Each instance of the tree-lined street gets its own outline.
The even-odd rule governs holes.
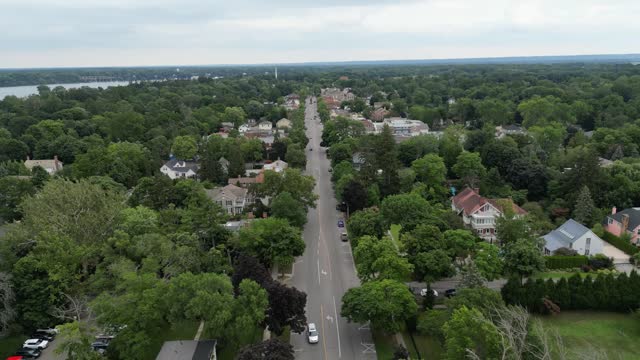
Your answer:
[[[317,116],[317,103],[307,98],[305,120],[309,142],[307,149],[307,173],[316,179],[316,193],[320,195],[316,208],[309,211],[307,222],[303,234],[306,244],[305,254],[297,259],[293,267],[292,285],[307,293],[307,320],[316,324],[320,335],[319,344],[308,344],[306,334],[292,334],[291,342],[298,359],[376,359],[371,333],[367,325],[350,323],[340,316],[342,296],[349,288],[359,286],[349,242],[341,242],[339,236],[341,229],[337,227],[337,222],[342,216],[336,209],[336,202],[331,186],[329,169],[330,165],[325,152],[320,147],[322,126]]]

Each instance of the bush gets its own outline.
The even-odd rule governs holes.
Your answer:
[[[591,266],[594,270],[605,269],[609,269],[613,268],[613,259],[605,256],[606,255],[601,254],[597,254],[590,257],[588,261],[590,267]]]
[[[585,265],[589,264],[589,258],[586,256],[569,256],[555,255],[545,257],[545,263],[548,270],[558,269],[579,268]]]
[[[632,244],[627,240],[616,236],[610,233],[605,231],[602,237],[603,240],[609,243],[624,252],[630,255],[633,255],[640,252],[640,249]]]

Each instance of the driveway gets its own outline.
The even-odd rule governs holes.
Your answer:
[[[630,273],[635,267],[629,263],[629,258],[630,256],[614,246],[606,242],[602,242],[604,243],[603,250],[603,254],[608,257],[613,258],[615,269],[622,272]]]

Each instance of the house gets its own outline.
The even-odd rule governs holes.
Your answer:
[[[386,102],[379,101],[381,102],[374,102],[373,107],[373,108],[377,110],[384,107],[384,106]]]
[[[242,134],[247,132],[251,130],[251,125],[247,124],[243,124],[239,126],[238,131]]]
[[[346,117],[344,118],[349,118],[351,117],[351,113],[349,110],[341,109],[332,109],[330,112],[330,116],[333,120],[334,119],[339,116]]]
[[[365,163],[366,161],[362,152],[357,152],[352,155],[352,165],[354,170],[359,171]]]
[[[495,136],[496,138],[500,139],[508,135],[525,135],[527,132],[521,126],[512,124],[510,125],[502,126],[498,126],[496,127]]]
[[[222,122],[221,125],[222,130],[226,132],[228,132],[234,129],[235,129],[235,125],[233,123],[229,122]]]
[[[24,164],[27,169],[33,170],[33,168],[38,166],[41,167],[51,175],[52,175],[59,171],[63,170],[63,162],[59,161],[57,155],[52,159],[48,159],[32,160],[28,157]]]
[[[603,253],[604,243],[599,237],[588,228],[572,219],[569,219],[559,227],[542,237],[545,241],[544,250],[545,255],[552,255],[557,249],[564,248],[575,250],[579,255],[593,255]]]
[[[185,160],[171,159],[161,167],[160,172],[168,176],[172,179],[183,178],[193,178],[197,177],[199,166],[196,162],[184,161]]]
[[[271,163],[264,164],[263,169],[263,170],[268,171],[266,170],[271,170],[279,173],[284,171],[284,170],[288,168],[288,163],[279,159]]]
[[[207,189],[206,192],[208,197],[222,207],[228,214],[235,215],[241,214],[251,202],[250,195],[247,189],[230,184],[221,188]]]
[[[638,242],[640,227],[640,207],[626,209],[618,212],[616,207],[614,207],[610,215],[608,215],[603,225],[606,231],[614,235],[619,236],[625,234],[629,235],[632,243],[638,245],[639,241]]]
[[[371,112],[370,116],[371,118],[371,120],[378,122],[383,121],[383,120],[389,113],[390,112],[382,107],[380,107]]]
[[[363,119],[365,120],[361,120],[362,125],[363,124],[365,131],[365,133],[370,134],[374,133],[376,130],[376,128],[374,124],[371,120]]]
[[[481,196],[478,189],[467,188],[452,198],[451,205],[452,210],[462,217],[464,224],[469,227],[481,238],[492,242],[496,237],[496,220],[503,215],[503,211],[500,199],[488,199]],[[526,211],[518,206],[509,199],[501,199],[510,204],[516,217],[520,217],[526,215]]]
[[[347,88],[343,89],[335,88],[326,88],[321,90],[321,95],[323,98],[326,97],[332,98],[334,100],[339,103],[346,101],[351,101],[355,99],[355,94],[351,93],[351,89]]]
[[[165,341],[162,347],[155,360],[217,360],[216,346],[217,344],[216,340],[178,340],[176,341]]]
[[[269,121],[261,121],[258,125],[258,129],[261,131],[271,131],[273,127],[272,123]]]
[[[294,110],[299,108],[300,104],[300,96],[296,94],[291,94],[284,97],[284,107],[288,110]]]
[[[228,184],[233,185],[240,186],[238,187],[248,188],[252,186],[254,184],[259,184],[264,182],[264,175],[263,171],[261,171],[254,177],[247,177],[229,178],[228,180]]]
[[[228,171],[230,163],[226,158],[222,157],[218,160],[218,161],[224,173],[228,173]]]
[[[605,168],[610,167],[614,165],[614,161],[604,158],[600,157],[598,159],[599,165],[600,167]]]
[[[282,118],[276,122],[276,128],[280,129],[283,128],[290,129],[292,125],[291,121],[285,118]]]
[[[384,119],[382,124],[376,124],[376,132],[381,132],[384,126],[385,125],[389,126],[395,136],[416,136],[430,133],[429,132],[429,126],[421,121],[419,120],[413,120],[397,117],[390,118]]]

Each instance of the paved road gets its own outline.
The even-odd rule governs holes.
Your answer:
[[[322,126],[317,118],[317,106],[307,98],[305,119],[309,140],[306,173],[316,178],[316,191],[319,196],[316,209],[310,209],[307,222],[303,234],[306,244],[305,254],[294,263],[291,284],[307,293],[307,321],[316,323],[320,334],[319,344],[308,344],[306,334],[292,334],[291,341],[298,359],[334,360],[339,359],[376,359],[375,351],[369,328],[365,325],[349,323],[340,317],[341,301],[342,296],[349,288],[359,286],[360,282],[356,275],[349,242],[340,242],[337,222],[342,215],[335,210],[336,203],[330,181],[329,164],[324,150],[320,149]]]

